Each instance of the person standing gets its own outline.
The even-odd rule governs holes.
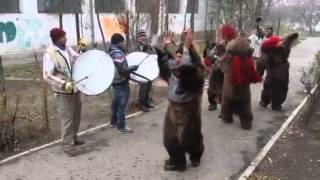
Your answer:
[[[163,41],[164,43],[164,49],[156,48],[158,55],[158,62],[161,78],[168,83],[168,108],[165,117],[163,132],[164,132],[163,139],[164,145],[170,158],[164,162],[164,169],[167,171],[185,171],[187,162],[186,154],[189,154],[192,167],[198,167],[200,164],[202,155],[204,151],[203,137],[201,130],[201,104],[204,81],[204,76],[205,68],[203,64],[200,55],[197,50],[197,47],[193,41],[191,30],[188,30],[184,35],[184,43],[176,47],[171,35],[166,35]]]
[[[269,38],[273,36],[273,28],[270,26],[266,28],[266,36],[264,37]]]
[[[151,104],[151,100],[150,93],[152,85],[152,81],[147,81],[149,82],[139,82],[140,89],[139,90],[139,99],[140,107],[141,111],[145,112],[149,112],[149,109],[151,109],[155,107]],[[137,46],[137,50],[140,51],[148,53],[148,54],[155,53],[153,49],[149,43],[148,40],[146,33],[144,30],[138,30],[136,34]]]
[[[130,133],[135,132],[127,127],[125,117],[126,117],[126,113],[130,92],[129,82],[130,78],[130,74],[137,70],[139,66],[128,66],[126,58],[124,53],[125,51],[125,40],[123,36],[119,33],[115,33],[111,38],[111,43],[110,54],[114,62],[116,68],[116,72],[115,77],[112,84],[113,90],[113,95],[112,99],[111,110],[112,114],[111,119],[109,126],[111,128],[118,128],[118,133]]]
[[[45,54],[43,58],[43,74],[44,80],[48,82],[56,96],[57,108],[57,116],[61,123],[61,132],[62,140],[61,142],[63,146],[64,152],[71,156],[76,156],[75,145],[80,145],[84,144],[84,141],[78,141],[77,135],[79,128],[81,116],[81,104],[80,93],[74,86],[72,80],[72,66],[75,61],[78,54],[70,47],[66,47],[66,32],[59,28],[53,28],[50,32],[52,43],[47,49]]]

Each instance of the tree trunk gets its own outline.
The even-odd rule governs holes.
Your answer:
[[[47,85],[46,81],[43,79],[42,70],[41,65],[40,67],[40,62],[38,60],[36,52],[34,50],[35,65],[38,71],[39,77],[41,81],[41,85],[42,101],[42,117],[43,123],[42,127],[43,129],[48,131],[50,127],[49,124],[48,107],[48,100]]]
[[[127,11],[126,12],[126,18],[127,28],[125,36],[126,36],[126,45],[128,50],[130,47],[130,32],[129,34],[130,30],[129,32],[130,26],[130,14],[129,13],[131,12]]]
[[[7,103],[6,88],[5,88],[6,86],[5,79],[4,68],[3,70],[2,59],[0,55],[0,122],[1,120],[1,115],[6,111]]]
[[[164,27],[165,34],[169,32],[169,9],[168,11],[169,6],[169,2],[168,1],[170,0],[165,0],[166,11],[165,22],[165,29]]]
[[[243,30],[243,0],[240,0],[239,5],[239,15],[238,28],[241,33]]]
[[[76,32],[77,42],[79,42],[81,37],[80,36],[80,27],[79,18],[79,14],[77,13],[75,13],[75,18],[76,28]]]
[[[190,22],[190,27],[192,32],[194,32],[195,22],[195,13],[193,13],[195,12],[191,13]]]
[[[205,5],[206,6],[205,9],[205,18],[204,22],[205,20],[204,27],[204,36],[205,40],[208,40],[207,26],[208,18],[208,12],[209,0],[206,0]]]
[[[59,26],[62,30],[63,28],[63,20],[64,6],[64,0],[61,0],[63,1],[59,1],[61,2],[60,6],[61,8],[59,16]]]

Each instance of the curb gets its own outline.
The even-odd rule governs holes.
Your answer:
[[[279,138],[283,133],[288,126],[295,118],[300,111],[308,101],[309,97],[307,95],[301,102],[294,110],[284,123],[282,124],[280,128],[271,138],[268,142],[259,153],[256,158],[255,158],[241,175],[238,179],[239,180],[247,180],[261,162],[265,157]],[[318,85],[316,85],[312,90],[311,92],[312,94],[313,95],[318,87]]]

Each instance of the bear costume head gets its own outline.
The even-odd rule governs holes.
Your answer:
[[[278,64],[287,62],[290,54],[291,48],[292,43],[298,38],[299,34],[297,33],[293,33],[289,35],[282,39],[278,36],[272,36],[264,41],[262,44],[262,45],[261,49],[264,55],[264,56],[268,56],[268,59],[273,63]]]

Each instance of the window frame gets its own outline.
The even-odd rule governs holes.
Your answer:
[[[105,4],[109,3],[107,2],[108,0],[94,0],[94,8],[96,13],[118,13],[125,12],[126,8],[126,0],[110,0],[108,1],[111,1],[111,4],[122,2],[123,4],[123,5],[121,8],[119,5],[119,9],[117,6],[117,9],[107,9],[105,5]]]
[[[66,0],[57,0],[57,4],[55,7],[53,4],[52,6],[53,2],[54,1],[50,0],[50,5],[49,9],[46,9],[45,6],[41,7],[40,6],[41,3],[44,3],[44,0],[37,0],[37,7],[38,13],[43,14],[69,14],[82,13],[82,0],[69,0],[71,1],[66,2]],[[79,3],[79,6],[81,7],[76,7],[73,9],[65,9],[64,4],[68,3],[69,2],[71,7],[72,7],[72,4]],[[64,2],[63,6],[64,8],[61,12],[61,9],[59,8],[55,8],[63,3],[61,2]],[[75,1],[77,2],[74,2]]]
[[[8,8],[2,9],[0,7],[0,14],[12,14],[21,13],[20,4],[20,0],[10,0],[12,3],[13,1],[16,2],[16,6],[14,10],[12,9],[8,10]]]

